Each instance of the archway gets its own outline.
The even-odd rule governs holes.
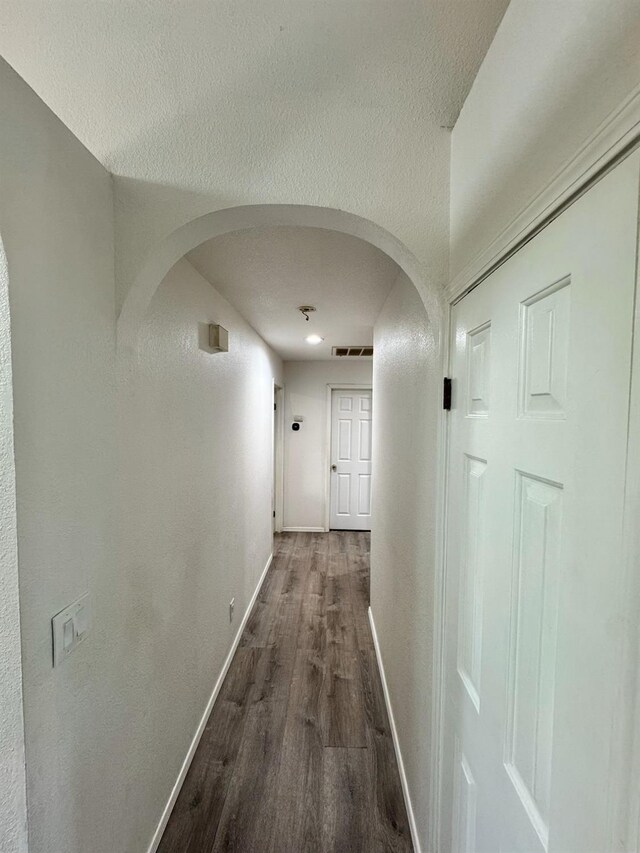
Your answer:
[[[436,283],[428,281],[421,264],[402,242],[388,231],[371,221],[345,211],[317,206],[297,205],[247,205],[215,211],[192,220],[168,235],[163,243],[157,247],[148,259],[126,293],[117,324],[118,347],[121,351],[134,345],[138,328],[156,290],[169,270],[188,252],[207,240],[236,231],[269,226],[307,227],[338,231],[361,239],[380,249],[396,262],[414,285],[424,304],[435,337],[441,344],[442,316],[441,292]]]
[[[168,235],[146,262],[125,296],[117,326],[119,356],[127,377],[138,369],[138,356],[144,357],[143,328],[156,291],[181,259],[199,245],[234,232],[283,227],[340,232],[372,245],[396,262],[406,278],[406,290],[399,295],[386,322],[388,330],[401,312],[415,319],[423,306],[429,335],[412,325],[403,337],[394,337],[387,349],[388,360],[381,359],[378,379],[400,394],[402,406],[387,405],[385,440],[400,464],[389,467],[382,491],[398,509],[409,493],[420,499],[409,513],[386,513],[387,522],[378,528],[395,531],[385,550],[374,553],[373,564],[386,565],[386,554],[399,554],[411,542],[413,561],[408,560],[402,615],[402,632],[397,630],[399,610],[392,604],[399,599],[391,585],[377,593],[377,638],[382,652],[391,661],[390,696],[402,710],[398,711],[398,752],[405,756],[408,785],[419,792],[412,808],[423,818],[437,799],[436,785],[419,783],[427,777],[435,784],[439,741],[439,701],[431,686],[438,683],[439,633],[439,589],[442,487],[441,464],[442,454],[441,369],[444,340],[443,301],[438,283],[429,280],[420,261],[392,234],[369,220],[344,211],[305,205],[251,205],[215,211],[191,221]],[[433,711],[432,734],[417,751],[410,746],[424,727],[423,708]],[[404,413],[411,429],[393,443],[386,438],[394,431],[398,412]],[[154,350],[149,360],[155,375],[163,374]],[[154,407],[149,405],[149,430],[155,429]],[[169,333],[176,321],[172,314],[164,330]],[[169,335],[155,334],[150,340],[169,340]],[[151,457],[145,438],[139,448]],[[418,465],[410,450],[414,448],[420,457]],[[173,371],[171,356],[167,373]],[[204,391],[198,399],[209,399]],[[416,652],[407,656],[407,647]]]

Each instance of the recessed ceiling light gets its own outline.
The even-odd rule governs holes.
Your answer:
[[[305,338],[306,342],[312,345],[317,345],[321,343],[324,339],[324,338],[316,334],[311,334]]]

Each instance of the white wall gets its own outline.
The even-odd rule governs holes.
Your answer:
[[[343,358],[339,360],[284,362],[285,398],[284,433],[284,528],[307,528],[324,530],[326,507],[326,489],[328,456],[327,413],[327,384],[341,383],[370,385],[372,381],[372,360]],[[293,415],[301,415],[305,418],[298,433],[291,430]]]
[[[125,828],[118,846],[108,839],[90,851],[144,851],[169,795],[230,646],[272,548],[271,494],[273,473],[272,453],[273,379],[283,384],[280,360],[237,313],[185,259],[170,272],[157,291],[139,334],[136,353],[120,365],[121,393],[120,410],[122,563],[117,604],[122,611],[118,658],[121,668],[119,692],[127,706],[121,721],[119,752],[124,773],[120,784],[125,793],[117,822]],[[207,323],[219,322],[229,330],[229,353],[211,354],[207,347]],[[229,623],[229,601],[235,596],[235,622]]]
[[[258,336],[185,260],[173,269],[157,291],[133,348],[116,355],[112,180],[108,174],[7,65],[0,63],[0,110],[2,114],[0,231],[8,262],[15,429],[16,513],[12,504],[11,392],[4,268],[0,266],[0,405],[1,629],[0,846],[2,853],[24,853],[25,842],[20,680],[23,676],[30,853],[138,853],[147,849],[251,595],[271,551],[272,421],[272,378],[282,381],[281,363]],[[94,608],[90,635],[60,667],[52,668],[50,617],[88,590]],[[207,352],[206,324],[219,321],[230,330],[231,351],[217,356]],[[15,544],[17,521],[22,674],[19,664]],[[236,597],[236,618],[230,625],[227,605]]]
[[[432,715],[432,658],[433,650],[437,458],[437,438],[441,388],[441,374],[439,346],[416,289],[403,275],[388,297],[374,329],[373,414],[373,463],[374,475],[371,568],[371,606],[389,688],[412,805],[423,850],[431,820],[429,812],[430,730]]]
[[[637,91],[640,78],[640,4],[635,0],[512,0],[486,56],[453,131],[451,155],[451,277],[455,276],[498,236],[576,152],[606,118],[633,90]]]
[[[114,332],[113,207],[111,177],[5,63],[0,65],[0,111],[2,115],[0,231],[8,260],[12,345],[19,578],[23,663],[30,853],[114,849],[106,842],[118,817],[116,780],[111,776],[109,738],[117,700],[105,679],[107,626],[102,624],[114,577],[115,560],[112,515],[114,408],[113,380]],[[52,669],[51,616],[88,589],[93,599],[96,623],[92,635],[61,668]],[[9,840],[2,850],[14,850],[16,842]]]

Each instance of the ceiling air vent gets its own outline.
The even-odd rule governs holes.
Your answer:
[[[373,346],[339,346],[332,348],[332,355],[340,357],[373,357]]]

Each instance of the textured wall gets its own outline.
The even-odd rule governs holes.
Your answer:
[[[346,358],[341,360],[321,361],[285,362],[284,477],[284,527],[308,527],[324,529],[325,521],[327,468],[327,383],[355,383],[372,384],[372,360],[350,360]],[[305,419],[299,432],[292,431],[291,424],[294,415],[302,415]]]
[[[452,277],[479,254],[515,217],[533,199],[623,99],[637,89],[640,78],[640,4],[635,0],[511,0],[494,40],[486,56],[453,131],[451,155],[451,273]]]
[[[373,380],[373,456],[374,476],[371,569],[371,606],[375,621],[412,802],[424,850],[430,818],[429,811],[430,737],[432,714],[432,650],[434,621],[433,598],[435,567],[435,534],[438,419],[439,415],[441,371],[438,350],[422,304],[414,287],[403,275],[390,294],[377,321],[374,334],[375,357]]]
[[[0,852],[5,853],[24,853],[27,849],[27,821],[22,682],[17,549],[12,373],[10,345],[10,322],[7,263],[3,248],[0,242],[0,686]],[[0,76],[4,70],[0,65]]]
[[[118,819],[119,842],[107,837],[87,848],[93,853],[145,850],[162,812],[244,612],[272,549],[271,523],[273,379],[282,384],[281,362],[241,317],[187,261],[181,262],[170,272],[155,295],[139,335],[135,355],[120,365],[120,521],[122,558],[113,615],[120,625],[116,656],[119,672],[113,675],[126,712],[121,718],[117,752],[122,770]],[[207,347],[207,323],[219,322],[229,330],[229,353],[211,354]],[[235,596],[235,622],[229,622],[229,601]]]
[[[12,341],[18,546],[29,819],[30,853],[95,850],[94,837],[108,837],[117,814],[109,788],[117,784],[110,776],[108,734],[117,700],[110,692],[105,664],[108,624],[99,629],[112,588],[115,560],[112,515],[114,408],[113,379],[114,332],[113,209],[111,179],[106,171],[5,64],[0,65],[2,126],[0,230],[8,259]],[[88,590],[95,609],[95,628],[91,635],[61,667],[52,669],[51,616]]]
[[[111,177],[8,66],[0,64],[0,104],[4,121],[0,160],[2,191],[0,230],[8,261],[13,365],[17,516],[30,853],[138,853],[147,849],[242,615],[271,550],[271,441],[273,377],[282,381],[280,361],[240,317],[186,261],[176,266],[158,290],[132,349],[116,361]],[[0,541],[1,690],[0,851],[24,851],[20,682],[11,459],[9,357],[2,354],[0,430],[2,537]],[[94,610],[90,635],[62,665],[52,668],[50,617],[88,590]],[[219,321],[231,331],[231,352],[213,356],[206,351],[206,323]],[[0,327],[6,348],[8,311],[0,289]],[[236,622],[229,624],[228,603],[236,596]]]

